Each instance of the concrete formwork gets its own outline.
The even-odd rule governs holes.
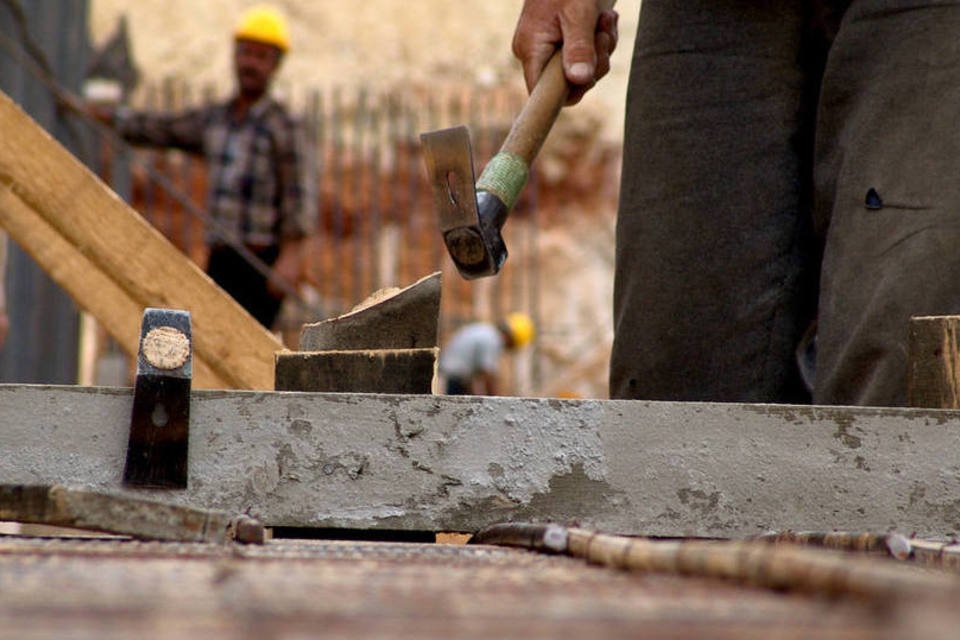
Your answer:
[[[604,531],[663,536],[743,536],[775,529],[816,530],[899,530],[933,537],[960,531],[960,413],[954,411],[760,405],[272,392],[194,391],[191,406],[189,489],[181,492],[150,492],[152,496],[198,507],[250,513],[275,526],[471,531],[495,522],[518,520],[574,522]],[[116,491],[120,488],[132,405],[131,389],[0,385],[0,483],[60,483]]]

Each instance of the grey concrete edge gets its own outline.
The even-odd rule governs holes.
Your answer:
[[[191,398],[190,487],[184,492],[150,491],[149,496],[199,508],[249,513],[274,526],[470,531],[502,521],[555,521],[628,534],[737,537],[777,530],[899,531],[924,535],[950,535],[960,530],[960,411],[625,401],[220,391],[196,390]],[[120,487],[132,399],[132,389],[0,384],[0,482],[63,484],[117,491]]]

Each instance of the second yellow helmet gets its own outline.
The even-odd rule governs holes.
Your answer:
[[[520,348],[530,343],[535,336],[535,327],[533,321],[527,314],[519,312],[515,312],[507,315],[504,321],[509,331],[513,344],[516,348]]]

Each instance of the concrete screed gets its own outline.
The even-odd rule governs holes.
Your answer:
[[[927,536],[949,535],[960,530],[960,413],[954,411],[804,406],[277,392],[193,391],[190,414],[189,488],[184,491],[151,491],[150,496],[196,507],[252,514],[272,526],[329,527],[469,532],[503,520],[572,522],[606,532],[666,536],[745,536],[773,530],[896,530]],[[133,398],[131,389],[0,385],[0,483],[61,483],[119,492]]]

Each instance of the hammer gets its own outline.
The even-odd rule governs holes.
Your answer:
[[[570,88],[563,71],[561,52],[559,48],[546,66],[497,154],[488,163],[476,184],[468,129],[462,126],[420,134],[424,156],[445,245],[460,274],[467,280],[498,274],[508,255],[501,230],[528,179],[530,165],[540,149],[568,96]],[[598,8],[602,11],[612,8],[616,0],[598,0]]]

